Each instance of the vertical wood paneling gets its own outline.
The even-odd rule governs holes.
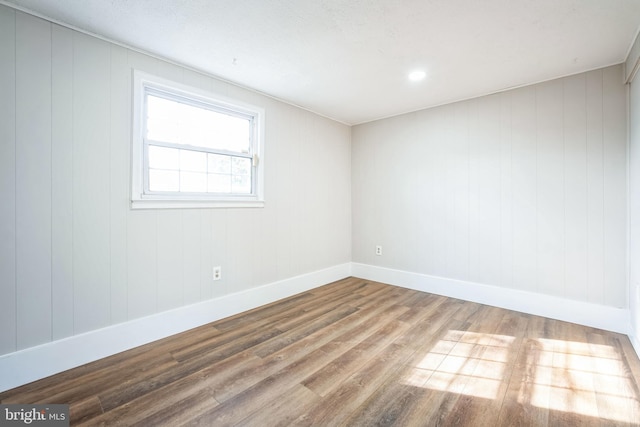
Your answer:
[[[337,203],[337,209],[330,209],[327,223],[333,224],[333,234],[331,240],[327,242],[329,248],[330,258],[325,259],[326,265],[339,265],[346,259],[351,261],[352,247],[351,219],[352,203],[351,182],[352,178],[351,169],[352,162],[351,151],[351,128],[326,119],[326,123],[333,129],[330,139],[334,149],[327,155],[331,158],[331,163],[335,165],[335,173],[329,175],[330,179],[330,192],[328,203]],[[277,219],[278,211],[271,211],[271,216]],[[275,240],[275,235],[267,240],[268,242]],[[336,192],[336,187],[344,190]],[[348,222],[342,219],[349,218]],[[338,245],[333,244],[340,241]]]
[[[302,162],[302,146],[308,142],[307,134],[302,130],[306,129],[305,115],[300,111],[295,111],[293,115],[296,125],[293,126],[292,137],[300,143],[288,146],[292,155],[290,159],[291,165],[290,175],[288,177],[292,185],[292,194],[298,195],[297,203],[292,201],[291,208],[291,215],[289,219],[291,222],[291,251],[290,255],[291,259],[291,269],[290,274],[299,275],[303,270],[302,264],[305,262],[307,233],[304,228],[304,224],[306,220],[305,215],[308,210],[308,199],[309,195],[304,191],[304,184],[309,178],[303,180],[294,178],[297,176],[302,176],[302,164],[307,162]],[[229,219],[231,224],[231,216]]]
[[[16,155],[16,110],[16,67],[15,36],[16,12],[0,4],[0,186],[0,251],[0,291],[2,295],[0,299],[0,333],[0,354],[16,351],[17,330],[16,317],[16,169],[15,161]]]
[[[433,154],[437,146],[441,143],[438,139],[437,128],[436,124],[440,121],[436,110],[428,110],[418,115],[424,117],[417,126],[416,134],[421,135],[423,151],[421,157],[423,161],[422,173],[416,179],[422,183],[423,193],[421,193],[422,201],[421,219],[419,228],[422,228],[421,237],[421,243],[417,251],[421,256],[420,264],[426,273],[436,271],[436,259],[434,255],[437,251],[435,215],[436,207],[434,196],[437,183],[436,167],[439,159]],[[467,242],[468,249],[466,253],[467,259],[465,263],[467,275],[469,275],[469,257],[470,249]],[[465,119],[468,123],[470,113],[467,109]],[[377,224],[377,228],[382,228],[384,224]],[[467,230],[469,230],[469,222],[467,218]],[[381,203],[378,210],[385,206]],[[467,177],[469,169],[467,160]],[[466,209],[470,209],[468,201]],[[381,121],[378,126],[384,126]]]
[[[200,217],[200,211],[192,209],[190,210],[182,210],[182,215],[181,219],[182,225],[181,229],[182,245],[182,279],[184,304],[191,304],[200,301],[201,283],[201,269],[200,264],[201,260]]]
[[[157,269],[158,211],[129,211],[127,223],[127,319],[133,319],[154,313],[157,309],[157,288],[158,278]]]
[[[229,264],[227,255],[226,244],[227,239],[226,235],[228,227],[227,220],[228,210],[215,209],[210,211],[211,221],[211,233],[208,238],[211,240],[211,266],[226,266],[222,273],[222,278],[218,281],[212,282],[212,288],[213,296],[219,296],[228,293],[227,286],[228,281],[226,268]]]
[[[372,182],[379,190],[376,197],[371,200],[371,204],[369,208],[369,212],[374,215],[376,227],[373,237],[374,245],[383,245],[383,251],[391,256],[394,252],[392,245],[392,240],[393,231],[392,227],[383,226],[383,224],[390,224],[389,217],[394,215],[394,209],[398,208],[392,204],[389,199],[389,186],[393,186],[393,175],[389,176],[388,162],[385,161],[388,152],[389,136],[386,129],[378,135],[379,141],[373,152],[373,164],[374,173],[372,177]],[[383,200],[390,205],[390,209],[383,209]],[[373,259],[373,246],[369,252]],[[386,261],[382,260],[383,264]]]
[[[18,350],[51,340],[51,233],[51,24],[47,22],[22,13],[16,13],[16,234],[16,253]]]
[[[279,280],[278,256],[278,252],[269,246],[272,242],[278,242],[278,217],[279,211],[277,201],[272,196],[276,194],[275,190],[279,176],[278,167],[279,159],[276,155],[278,147],[283,142],[276,136],[270,140],[269,144],[265,145],[265,151],[264,156],[270,167],[265,170],[265,198],[273,202],[267,204],[264,208],[261,218],[262,219],[263,245],[260,249],[265,259],[266,269],[262,279],[263,283],[269,283]],[[278,129],[272,116],[270,120],[266,122],[266,132],[274,136],[274,130]],[[206,273],[210,276],[212,263],[206,269]],[[271,111],[274,103],[268,102],[267,107]]]
[[[278,272],[279,277],[286,277],[294,275],[295,250],[293,246],[294,229],[296,214],[295,210],[297,206],[295,199],[286,195],[295,193],[295,183],[294,166],[297,160],[297,144],[291,142],[300,140],[297,130],[297,121],[293,120],[290,127],[285,122],[287,115],[282,112],[277,111],[270,115],[270,126],[272,130],[279,138],[278,146],[271,148],[271,153],[277,156],[276,162],[278,174],[276,182],[279,191],[271,196],[271,202],[276,204],[280,213],[276,226],[279,238],[276,244]]]
[[[269,245],[265,238],[265,230],[263,229],[265,218],[264,212],[257,213],[254,210],[251,215],[251,224],[253,235],[253,244],[252,259],[253,265],[250,286],[253,287],[266,283],[263,278],[265,274],[267,261],[264,253],[267,249]],[[311,263],[313,269],[315,263]],[[319,240],[318,245],[322,244]]]
[[[273,207],[266,207],[264,213],[257,219],[261,222],[256,226],[260,231],[262,236],[261,245],[259,249],[259,253],[262,258],[263,273],[260,276],[260,283],[271,283],[279,280],[278,263],[278,255],[276,251],[270,249],[270,243],[278,240],[276,224],[278,223],[278,211]],[[340,259],[345,259],[344,255],[339,254]],[[345,216],[345,213],[340,216]]]
[[[308,231],[308,239],[306,244],[308,251],[306,259],[309,263],[303,264],[303,269],[307,271],[317,271],[325,266],[321,253],[324,252],[326,239],[331,235],[330,231],[324,232],[316,227],[312,227],[311,223],[325,223],[326,211],[321,207],[327,200],[327,181],[319,167],[328,160],[326,154],[329,148],[327,139],[329,128],[321,121],[315,120],[312,114],[306,111],[307,122],[312,131],[310,143],[304,145],[303,158],[313,158],[317,160],[309,163],[310,169],[311,192],[307,194],[308,200],[308,211],[305,217],[305,227]],[[255,251],[256,261],[260,267],[260,271],[265,270],[259,251]],[[254,221],[256,233],[261,234],[257,227],[258,223]]]
[[[621,307],[626,303],[625,264],[626,184],[625,90],[620,79],[620,65],[604,69],[412,114],[413,121],[397,117],[355,127],[353,131],[353,260],[392,268],[519,289]],[[389,241],[383,244],[400,252],[379,258],[368,255],[375,242],[369,237],[381,235]],[[392,191],[403,195],[413,180],[423,182],[422,200],[392,197]],[[396,224],[410,224],[420,238],[401,238],[406,227]],[[421,142],[418,162],[406,160],[407,154],[416,155],[415,144],[411,139]],[[468,140],[466,156],[461,140]],[[366,153],[376,153],[373,161]]]
[[[297,259],[295,265],[295,274],[299,274],[303,271],[310,271],[313,267],[311,258],[312,254],[315,250],[313,247],[316,234],[316,230],[309,229],[307,225],[316,221],[317,215],[314,211],[315,202],[313,193],[315,193],[317,184],[317,176],[313,176],[317,171],[317,166],[314,161],[304,166],[309,169],[309,176],[305,178],[304,183],[297,179],[295,183],[296,188],[295,192],[300,195],[300,202],[296,207],[298,211],[294,221],[296,232],[294,240],[294,246],[296,250]],[[300,126],[297,131],[301,134],[301,144],[298,146],[296,163],[294,167],[295,174],[300,174],[301,163],[302,159],[309,158],[313,158],[315,149],[309,147],[316,143],[317,134],[312,130],[310,134],[303,133],[301,130],[306,128],[310,125],[309,118],[303,111],[299,113]]]
[[[74,330],[73,316],[74,312],[73,277],[73,191],[69,183],[73,181],[73,31],[53,24],[52,29],[52,79],[51,83],[52,91],[52,162],[51,190],[52,200],[52,334],[54,340],[72,335]]]
[[[299,274],[303,271],[311,271],[312,267],[312,253],[316,250],[313,248],[316,232],[307,226],[315,222],[317,215],[314,211],[315,198],[315,194],[317,183],[317,166],[316,162],[308,162],[303,166],[310,172],[304,181],[296,179],[295,186],[296,186],[295,193],[299,195],[299,202],[296,207],[299,211],[294,220],[297,231],[294,242],[298,257],[295,267],[295,274]],[[299,114],[300,126],[297,131],[300,132],[300,142],[297,153],[298,157],[294,167],[298,176],[301,172],[302,164],[302,159],[309,158],[314,158],[314,150],[313,145],[316,144],[317,132],[315,132],[307,114],[301,111]],[[306,129],[310,128],[311,132],[307,133],[301,132],[301,129]]]
[[[183,259],[184,245],[190,242],[183,242],[183,231],[182,212],[179,210],[165,210],[157,212],[157,221],[158,225],[157,234],[157,310],[162,311],[178,307],[182,305],[184,300]]]
[[[500,285],[507,287],[513,287],[513,254],[514,250],[513,243],[513,186],[512,179],[513,173],[512,169],[513,165],[512,156],[512,115],[511,93],[507,92],[500,95],[500,207],[500,248],[501,272]]]
[[[403,250],[399,245],[401,241],[407,241],[407,232],[405,221],[401,222],[391,220],[401,214],[398,210],[402,207],[412,203],[413,199],[406,190],[407,175],[408,171],[406,167],[401,169],[396,167],[396,165],[405,163],[406,157],[403,153],[393,148],[397,144],[402,144],[406,137],[406,121],[409,116],[395,118],[396,124],[401,130],[392,135],[384,133],[382,149],[376,153],[381,179],[379,184],[383,189],[383,200],[393,209],[383,209],[381,219],[382,223],[391,225],[380,230],[380,243],[383,247],[385,261],[392,265],[402,266],[404,262]],[[443,256],[439,261],[440,268],[445,269],[445,249],[443,246],[442,251]],[[396,236],[404,236],[400,241]]]
[[[199,210],[200,218],[200,259],[200,299],[203,301],[213,297],[213,283],[212,274],[213,262],[212,264],[213,243],[211,238],[212,232],[212,227],[211,216],[209,212],[205,210]]]
[[[335,165],[335,173],[327,176],[322,170],[321,180],[324,176],[325,198],[321,204],[323,214],[322,223],[336,224],[329,229],[329,233],[324,233],[324,253],[329,253],[328,257],[320,256],[321,268],[325,268],[332,265],[340,264],[343,259],[351,259],[351,221],[342,221],[341,218],[351,218],[351,129],[328,119],[323,119],[322,124],[326,129],[324,158],[326,163]],[[322,207],[337,202],[337,210],[327,210]],[[271,241],[272,237],[268,235],[272,229],[265,234],[266,241]],[[273,210],[270,214],[274,221],[278,214]],[[269,262],[265,267],[265,275],[269,276]],[[335,192],[336,187],[347,191]],[[333,244],[340,241],[338,245]]]
[[[470,208],[469,213],[469,238],[470,242],[469,261],[469,278],[471,281],[478,282],[481,276],[481,265],[480,254],[485,249],[480,247],[480,241],[479,237],[480,227],[480,184],[479,180],[480,176],[480,156],[483,148],[479,140],[479,132],[480,126],[479,119],[478,105],[479,99],[469,101],[470,114],[469,119],[469,203]]]
[[[545,294],[564,295],[564,163],[563,118],[563,94],[561,81],[554,81],[536,86],[537,182],[537,258],[538,262],[537,273],[537,290]]]
[[[110,218],[110,115],[110,51],[108,43],[74,32],[73,85],[73,193],[74,213],[73,217],[74,323],[76,333],[83,332],[106,326],[110,323]]]
[[[587,226],[588,220],[587,211],[587,163],[586,112],[586,76],[582,74],[563,80],[564,106],[563,114],[564,120],[564,163],[565,179],[564,186],[565,203],[564,207],[565,247],[564,261],[565,265],[565,296],[569,298],[587,300],[584,291],[588,279],[587,274]]]
[[[470,147],[468,121],[468,108],[466,103],[459,103],[454,105],[454,114],[452,147],[455,159],[453,175],[454,201],[454,222],[453,237],[454,245],[453,264],[453,277],[463,280],[469,280],[469,188],[470,184],[469,173],[469,153]]]
[[[622,68],[620,66],[603,69],[603,127],[604,149],[604,192],[605,218],[604,223],[605,265],[605,303],[617,307],[627,307],[628,291],[626,284],[626,245],[627,215],[627,185],[626,180],[627,168],[626,159],[627,155],[626,102],[626,88],[621,82]]]
[[[131,71],[128,65],[128,57],[127,50],[118,46],[110,45],[110,87],[111,91],[110,104],[110,220],[110,319],[113,324],[127,321],[127,212],[129,208],[129,199],[130,189],[129,185],[130,153],[131,87]]]
[[[265,217],[262,212],[257,214],[254,210],[252,214],[251,224],[254,236],[253,239],[253,265],[252,280],[249,286],[253,287],[265,283],[263,280],[265,270],[265,265],[266,259],[264,253],[268,245],[265,240],[265,235],[263,227]],[[307,270],[310,271],[315,271],[318,260],[316,258],[311,264],[313,270]],[[316,243],[320,246],[323,244],[320,238]]]
[[[369,191],[369,186],[373,179],[373,154],[376,144],[375,138],[371,131],[374,127],[374,122],[366,127],[357,127],[353,129],[352,138],[355,140],[372,142],[368,144],[354,144],[352,148],[351,177],[352,183],[351,187],[352,201],[352,231],[353,253],[358,255],[360,262],[373,264],[373,251],[367,252],[365,248],[374,246],[373,240],[375,227],[374,223],[375,213],[370,211],[371,201],[376,192]],[[424,237],[426,221],[420,221],[417,226],[415,231],[421,241],[426,242]],[[422,182],[416,181],[418,203],[425,201],[422,192]],[[421,149],[416,155],[421,156],[422,150],[425,145],[420,133],[416,131],[417,146]],[[421,263],[422,253],[427,243],[418,246],[416,266]],[[420,112],[416,119],[420,124]],[[424,157],[425,165],[428,161],[428,157]],[[278,217],[278,224],[280,224],[280,217]]]
[[[446,126],[443,139],[450,142],[444,146],[447,161],[447,165],[443,179],[444,183],[443,187],[446,196],[444,200],[445,227],[449,230],[454,233],[458,225],[456,222],[456,182],[455,175],[459,162],[453,141],[455,141],[455,105],[449,105],[443,110],[445,111],[443,124]],[[456,241],[450,237],[444,243],[442,247],[445,263],[443,266],[443,271],[447,277],[455,277],[456,271]],[[414,196],[408,192],[407,199],[410,199]],[[399,182],[399,188],[403,187],[401,182]],[[408,229],[406,234],[411,234]],[[408,169],[404,173],[409,174]],[[405,222],[397,222],[402,225]]]
[[[419,177],[416,171],[420,167],[422,160],[417,153],[419,152],[419,141],[416,137],[414,130],[416,118],[414,114],[408,114],[403,117],[407,122],[403,127],[402,142],[413,155],[407,157],[405,163],[406,167],[402,172],[402,179],[406,184],[398,188],[400,199],[410,201],[412,207],[406,215],[406,221],[399,223],[400,227],[399,232],[402,233],[407,244],[413,247],[417,247],[420,240],[420,235],[416,232],[419,221],[419,215],[420,211],[417,206],[420,202],[421,198],[419,194],[417,181]],[[419,254],[414,252],[405,256],[400,256],[402,268],[404,269],[419,262]]]
[[[512,92],[512,180],[513,198],[512,213],[513,235],[513,286],[518,289],[535,290],[538,260],[537,255],[537,235],[536,218],[537,200],[536,187],[537,165],[535,88],[529,87]]]
[[[393,265],[386,260],[387,255],[381,259],[374,255],[374,249],[375,245],[381,245],[384,253],[391,255],[398,250],[395,246],[400,244],[393,237],[393,229],[384,225],[391,223],[394,216],[394,211],[399,207],[392,205],[389,201],[389,185],[393,186],[391,179],[384,171],[388,171],[389,163],[385,161],[388,148],[387,147],[391,138],[390,130],[381,126],[378,130],[379,134],[377,136],[379,143],[374,147],[373,156],[373,170],[371,183],[375,185],[380,191],[370,199],[371,203],[369,207],[368,211],[375,218],[374,223],[376,228],[373,234],[373,245],[369,247],[369,253],[372,259],[382,263],[382,265]],[[433,192],[429,192],[429,197],[433,201],[434,197]],[[385,209],[385,203],[392,207],[392,209]],[[436,264],[435,257],[431,257],[433,263]],[[435,241],[434,237],[431,241]]]
[[[252,268],[248,268],[254,258],[254,252],[255,248],[252,241],[254,227],[252,221],[252,211],[244,209],[229,209],[227,217],[227,230],[226,234],[227,260],[227,268],[223,269],[223,274],[228,274],[228,281],[237,285],[232,291],[238,291],[248,289],[253,280],[252,275]]]
[[[603,172],[604,162],[603,125],[603,102],[602,69],[586,73],[586,127],[587,149],[587,245],[588,255],[587,278],[587,300],[594,303],[604,301],[604,176]]]
[[[483,283],[500,283],[500,268],[501,262],[500,239],[496,237],[500,236],[500,160],[501,156],[500,145],[500,99],[498,95],[481,98],[479,103],[478,120],[478,174],[478,229],[479,265],[478,282]]]
[[[335,133],[331,121],[316,121],[314,126],[317,130],[318,140],[315,148],[316,164],[320,166],[331,164],[333,156],[342,150],[336,143],[341,140]],[[313,173],[317,180],[316,186],[317,192],[314,200],[315,222],[320,223],[329,223],[333,218],[333,214],[322,208],[331,202],[334,185],[334,178],[326,178],[321,169]],[[336,228],[325,231],[312,227],[315,231],[315,251],[311,256],[314,261],[313,269],[318,270],[335,264],[328,264],[327,259],[322,254],[331,251],[332,242],[343,238],[336,234]],[[266,272],[269,261],[265,255],[267,251],[257,250],[261,274]],[[264,229],[258,220],[255,227],[260,233],[262,242],[266,242]],[[336,174],[344,181],[344,176],[341,167]]]
[[[446,128],[437,126],[432,141],[432,154],[434,162],[430,165],[433,171],[429,192],[433,210],[431,218],[433,249],[431,256],[433,260],[433,274],[440,276],[446,276],[446,253],[444,249],[449,238],[446,223],[448,219],[446,213],[447,195],[446,186],[446,175],[449,168],[446,141]],[[380,225],[382,229],[386,228],[385,224],[399,222],[398,218],[402,213],[402,207],[395,204],[396,215],[392,218],[388,218]],[[446,109],[440,108],[435,111],[434,119],[439,123],[446,122]],[[386,169],[390,171],[397,169],[399,165],[390,163],[388,153],[384,153],[383,157]],[[396,242],[392,233],[386,240],[390,243],[394,243],[394,247],[397,248],[396,252],[402,248],[402,242]],[[390,146],[389,149],[400,154],[397,146]],[[379,178],[382,182],[388,181],[383,173]],[[394,186],[388,189],[388,194],[393,194],[395,190]],[[381,200],[389,200],[389,197],[385,197]]]
[[[2,284],[0,354],[218,296],[350,261],[350,128],[310,113],[183,68],[29,16],[17,12],[0,5],[0,178],[0,233],[0,279]],[[263,209],[159,211],[131,211],[130,206],[131,74],[133,68],[198,87],[264,106],[267,111],[267,206]],[[212,282],[212,265],[223,267],[223,280]],[[315,157],[317,164],[300,160]],[[321,166],[332,161],[332,169]]]

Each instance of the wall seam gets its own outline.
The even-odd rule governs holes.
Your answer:
[[[53,198],[53,174],[54,164],[53,141],[53,130],[54,126],[53,121],[53,78],[54,56],[54,37],[53,24],[49,22],[50,36],[50,68],[49,72],[50,96],[50,130],[49,134],[50,144],[50,160],[49,194],[51,198],[50,207],[50,288],[50,334],[49,341],[54,341],[54,267],[53,263],[54,255],[54,249]]]
[[[113,66],[112,59],[113,49],[112,45],[109,45],[109,99],[109,141],[108,145],[109,151],[108,157],[109,167],[109,195],[108,199],[109,225],[109,302],[109,325],[113,324],[113,279],[112,275],[113,271],[113,261],[112,257],[113,251],[113,236],[112,227],[113,223],[112,210],[112,167],[111,160],[112,162],[113,126],[113,120],[112,116],[113,106]]]
[[[71,36],[72,51],[71,64],[72,77],[71,80],[71,136],[71,175],[72,183],[76,182],[74,174],[75,170],[74,163],[75,141],[75,134],[74,130],[75,124],[75,98],[74,96],[75,90],[74,86],[75,82],[75,61],[76,33],[72,31]],[[75,211],[75,198],[72,184],[71,189],[71,267],[72,313],[72,335],[76,335],[76,310],[75,273],[74,275],[75,270],[74,266],[75,262],[74,252],[75,240],[75,229],[74,225]]]
[[[14,326],[15,330],[14,339],[14,351],[18,350],[18,277],[18,227],[17,220],[18,216],[17,199],[18,190],[17,175],[17,93],[16,89],[17,83],[17,27],[17,13],[14,9],[13,13],[14,29],[14,93],[14,138],[13,142],[14,148],[14,294],[15,304],[14,315],[15,319]]]
[[[606,285],[606,271],[607,265],[606,260],[607,258],[606,247],[607,249],[605,228],[606,216],[605,202],[606,198],[605,193],[606,188],[605,185],[605,146],[604,129],[605,125],[604,120],[604,99],[605,95],[604,91],[605,85],[605,79],[604,72],[601,71],[601,80],[600,84],[601,88],[600,93],[601,93],[600,106],[601,125],[600,130],[601,150],[602,184],[602,251],[603,255],[602,260],[603,264],[602,273],[602,278],[600,294],[600,301],[606,301],[605,289]]]

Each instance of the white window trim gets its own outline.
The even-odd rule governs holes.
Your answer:
[[[264,207],[264,133],[265,112],[262,108],[162,78],[137,70],[133,70],[133,109],[131,167],[131,209],[202,208],[241,208]],[[144,189],[145,172],[144,161],[144,147],[142,119],[144,112],[144,87],[150,87],[175,93],[197,100],[254,115],[254,153],[257,164],[254,177],[256,190],[253,195],[216,195],[183,193],[161,194],[145,194]]]

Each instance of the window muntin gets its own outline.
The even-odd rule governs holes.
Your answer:
[[[252,194],[251,158],[173,148],[150,144],[148,144],[148,193],[176,192],[193,193],[242,194]]]
[[[262,206],[262,182],[263,170],[261,162],[263,112],[259,108],[208,97],[189,90],[180,85],[171,86],[165,81],[136,72],[135,76],[137,92],[134,96],[134,106],[139,117],[134,117],[134,168],[132,200],[134,207],[153,207],[136,205],[146,201],[182,202],[156,205],[160,207],[187,207],[185,201],[195,202],[194,206],[230,206],[229,202],[253,206]]]

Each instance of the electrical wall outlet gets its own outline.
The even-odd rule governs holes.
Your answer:
[[[213,267],[213,279],[214,281],[222,279],[221,278],[221,266],[215,266],[217,267]]]
[[[381,245],[377,245],[375,248],[375,253],[377,256],[381,256],[382,254],[382,247]]]

